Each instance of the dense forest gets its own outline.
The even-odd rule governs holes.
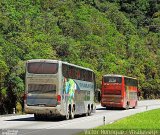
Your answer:
[[[12,113],[12,108],[16,107],[17,111],[21,111],[22,99],[24,90],[25,64],[26,60],[39,58],[56,59],[65,61],[93,69],[95,71],[97,83],[100,87],[101,76],[105,74],[120,74],[138,78],[139,82],[139,89],[141,90],[143,98],[160,98],[160,0],[1,0],[0,3],[0,114]]]

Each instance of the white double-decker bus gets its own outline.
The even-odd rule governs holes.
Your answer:
[[[31,60],[27,60],[26,67],[25,90],[25,94],[24,103],[25,112],[29,114],[34,114],[35,119],[37,120],[44,116],[63,116],[67,119],[73,119],[74,115],[81,114],[91,115],[91,113],[95,111],[96,107],[94,102],[95,84],[95,75],[93,70],[72,64],[65,62],[57,60],[39,59],[35,59]]]

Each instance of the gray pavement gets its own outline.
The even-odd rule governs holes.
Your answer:
[[[35,121],[33,116],[32,114],[22,115],[15,115],[6,117],[0,116],[0,129],[1,129],[0,133],[7,134],[8,132],[12,132],[9,134],[24,135],[37,135],[46,134],[50,135],[50,134],[54,135],[61,134],[61,135],[65,134],[73,134],[77,132],[84,131],[84,130],[93,128],[104,124],[104,116],[105,118],[105,124],[108,124],[128,116],[138,113],[154,109],[160,108],[160,100],[146,100],[142,101],[139,101],[137,108],[133,109],[125,110],[118,110],[114,109],[110,110],[106,110],[106,108],[102,107],[99,105],[97,105],[97,109],[95,113],[90,116],[85,117],[83,116],[79,116],[72,120],[54,119],[42,121]]]

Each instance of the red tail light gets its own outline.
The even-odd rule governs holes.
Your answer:
[[[57,102],[60,103],[61,101],[61,96],[59,95],[57,95]]]

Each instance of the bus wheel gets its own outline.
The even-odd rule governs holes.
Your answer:
[[[89,109],[88,107],[86,114],[85,112],[85,116],[88,116]]]
[[[87,110],[86,116],[90,116],[91,115],[91,111],[89,107]]]
[[[137,106],[137,102],[136,100],[135,106],[133,108],[135,109]]]
[[[91,109],[89,109],[88,114],[88,116],[91,116]]]
[[[74,107],[72,107],[70,113],[70,119],[74,119],[75,111],[74,112]]]
[[[125,109],[128,110],[129,108],[129,102],[127,102],[126,105]]]
[[[111,107],[107,106],[106,105],[106,110],[111,110]]]
[[[69,118],[70,110],[69,112],[69,108],[68,106],[67,111],[65,117],[66,120],[70,119]]]
[[[36,114],[34,114],[34,119],[37,120],[41,120],[41,119],[40,115]]]

